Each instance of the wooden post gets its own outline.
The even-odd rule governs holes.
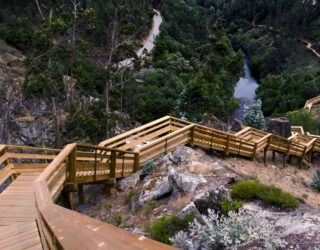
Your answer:
[[[274,150],[272,152],[272,159],[273,163],[275,160],[275,156],[276,154]]]
[[[140,157],[139,153],[135,153],[134,156],[134,166],[133,171],[136,172],[139,170],[140,166]]]
[[[190,130],[190,145],[193,149],[194,145],[194,125]]]
[[[265,148],[264,151],[264,163],[266,166],[267,154],[267,150],[269,149]]]
[[[85,198],[84,194],[83,185],[78,185],[78,192],[79,204],[81,204],[81,205],[85,203]]]
[[[116,171],[115,173],[116,166],[117,154],[118,153],[114,150],[111,151],[110,164],[110,168],[109,177],[110,179],[114,179],[116,176]]]
[[[252,161],[255,159],[257,151],[257,145],[259,144],[255,143],[253,151],[253,154],[251,158]]]
[[[74,149],[70,154],[68,160],[68,167],[67,165],[68,173],[67,184],[77,185],[76,184],[76,149]]]
[[[110,163],[110,169],[108,181],[107,179],[105,183],[105,187],[106,197],[111,196],[112,192],[111,191],[112,187],[115,183],[116,175],[116,168],[117,154],[116,150],[111,150]]]
[[[64,206],[69,209],[73,210],[72,192],[67,191],[63,191],[62,194],[63,194],[63,198]]]
[[[76,147],[70,154],[67,160],[67,170],[66,172],[67,176],[66,180],[66,184],[63,191],[63,199],[65,207],[66,207],[72,210],[73,209],[72,192],[76,192],[77,190],[76,177]]]
[[[95,159],[94,166],[94,182],[96,182],[97,167],[97,149],[95,149],[94,153],[95,151],[94,155]]]
[[[283,168],[286,168],[287,166],[288,155],[289,154],[285,153],[283,155]]]
[[[230,139],[230,135],[229,134],[227,135],[226,148],[224,154],[226,156],[230,155],[229,154]]]

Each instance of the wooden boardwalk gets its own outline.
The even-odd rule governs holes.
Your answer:
[[[35,203],[35,197],[33,189],[33,182],[38,177],[38,172],[33,174],[24,174],[17,177],[0,195],[0,249],[10,248],[11,249],[42,249],[41,241],[37,224],[38,216],[38,212]]]
[[[212,150],[219,151],[225,155],[236,155],[253,160],[259,153],[263,152],[265,162],[267,151],[272,151],[274,156],[277,152],[283,155],[284,168],[288,160],[295,157],[299,160],[299,165],[311,166],[312,160],[320,151],[320,138],[295,133],[289,138],[285,138],[248,127],[235,134],[228,133],[189,122],[172,117],[167,116],[102,142],[97,146],[92,145],[68,144],[62,150],[4,145],[0,145],[0,164],[3,168],[0,172],[0,185],[9,178],[15,179],[0,195],[0,249],[25,249],[30,248],[59,249],[173,249],[173,248],[142,236],[136,235],[102,222],[57,205],[53,203],[62,195],[66,206],[72,209],[72,192],[78,192],[79,202],[84,203],[83,185],[104,183],[106,190],[109,195],[111,187],[119,179],[129,176],[147,162],[166,154],[175,148],[184,145],[197,146]]]

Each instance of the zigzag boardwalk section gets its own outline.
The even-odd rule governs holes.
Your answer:
[[[316,153],[320,153],[320,139],[295,133],[289,138],[284,138],[248,127],[235,134],[228,133],[189,122],[172,117],[167,116],[104,141],[97,146],[92,145],[68,144],[62,150],[4,145],[0,145],[0,165],[4,167],[0,171],[0,184],[10,178],[14,181],[0,194],[0,248],[17,249],[37,248],[52,249],[174,249],[171,247],[144,237],[133,234],[113,226],[72,211],[72,192],[78,192],[79,202],[84,203],[83,185],[92,184],[105,184],[106,195],[110,195],[111,186],[119,179],[129,176],[147,162],[167,153],[179,146],[186,145],[197,146],[222,152],[226,156],[231,154],[241,156],[253,160],[260,152],[264,152],[264,160],[266,161],[267,151],[282,154],[285,168],[287,161],[294,157],[298,158],[300,164],[311,166],[312,160]],[[54,203],[62,194],[67,209]]]

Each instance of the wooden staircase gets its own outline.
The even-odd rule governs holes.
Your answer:
[[[62,207],[54,203],[62,193],[67,207],[72,208],[72,192],[78,192],[80,202],[84,202],[83,185],[87,184],[104,183],[108,194],[112,185],[119,179],[129,176],[147,162],[167,153],[179,146],[188,144],[222,152],[226,156],[231,154],[241,156],[253,160],[260,152],[264,152],[264,161],[268,151],[282,154],[284,166],[290,158],[298,157],[300,165],[304,163],[310,166],[315,155],[320,152],[320,139],[304,135],[295,134],[289,138],[284,138],[248,127],[235,134],[228,133],[189,122],[172,117],[167,116],[102,142],[97,146],[92,145],[68,144],[63,150],[4,145],[0,145],[0,165],[4,166],[0,172],[0,185],[10,177],[13,181],[0,195],[0,248],[17,249],[37,248],[56,249],[173,249],[171,247],[144,237],[136,235]]]

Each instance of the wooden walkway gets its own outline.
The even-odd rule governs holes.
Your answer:
[[[38,212],[35,203],[35,197],[33,189],[33,183],[39,174],[35,173],[36,174],[24,174],[17,177],[0,195],[0,249],[10,248],[11,249],[42,249],[41,241],[37,224]]]
[[[299,160],[299,165],[304,164],[311,167],[312,160],[320,151],[320,138],[312,137],[295,133],[289,138],[284,138],[248,127],[235,134],[228,133],[189,122],[172,117],[167,116],[102,142],[97,146],[91,145],[69,144],[62,150],[4,145],[0,145],[0,165],[4,167],[0,171],[0,185],[9,178],[15,179],[0,195],[0,248],[17,249],[37,248],[54,249],[174,249],[171,247],[144,237],[130,233],[105,223],[93,219],[53,203],[62,195],[67,207],[72,208],[72,192],[78,192],[79,202],[84,203],[83,185],[102,183],[106,186],[106,193],[110,194],[111,186],[119,179],[129,176],[147,162],[167,153],[179,146],[187,144],[213,150],[219,151],[225,155],[237,155],[253,160],[262,151],[266,162],[266,151],[282,154],[284,166],[293,156]]]

